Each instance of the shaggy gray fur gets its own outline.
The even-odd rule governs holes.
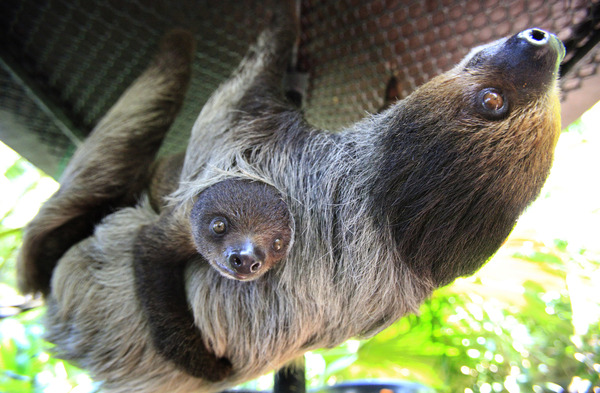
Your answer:
[[[133,239],[141,226],[155,222],[158,216],[147,200],[109,215],[96,229],[94,235],[71,248],[61,259],[52,279],[52,293],[48,300],[48,335],[61,354],[91,371],[95,378],[105,381],[104,390],[118,392],[157,392],[218,391],[273,370],[310,349],[335,346],[352,337],[366,337],[377,333],[406,313],[416,312],[422,301],[438,286],[477,269],[497,249],[526,205],[537,196],[549,169],[560,123],[555,76],[547,89],[527,100],[516,100],[509,117],[492,123],[468,111],[475,88],[488,80],[490,69],[465,72],[465,64],[480,51],[473,51],[462,64],[418,89],[408,99],[337,134],[314,129],[304,121],[301,114],[287,106],[281,93],[281,77],[296,33],[294,23],[284,21],[280,27],[265,31],[229,81],[221,86],[203,108],[192,131],[178,187],[168,198],[175,222],[186,221],[196,196],[209,185],[226,178],[249,178],[269,183],[282,192],[296,223],[295,243],[288,258],[254,282],[228,280],[206,264],[190,261],[186,274],[188,300],[209,349],[231,360],[235,371],[224,381],[213,384],[187,376],[155,353],[133,289],[132,264]],[[389,151],[391,139],[406,142],[406,148]],[[382,167],[391,153],[400,155],[392,167]],[[482,212],[463,229],[469,211]],[[407,198],[415,189],[423,186],[423,196]],[[391,213],[414,208],[405,218]],[[384,206],[388,193],[396,198]],[[385,183],[391,177],[396,183]]]

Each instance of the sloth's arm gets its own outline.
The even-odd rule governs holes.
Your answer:
[[[98,124],[74,155],[64,172],[60,189],[45,204],[27,229],[18,263],[19,286],[23,292],[41,292],[48,295],[51,275],[58,260],[71,246],[91,234],[95,225],[115,208],[133,204],[140,191],[147,186],[150,166],[165,135],[181,106],[189,80],[193,48],[192,36],[187,33],[176,31],[167,35],[163,41],[159,53],[149,67],[128,89]]]
[[[159,220],[156,224],[147,226],[141,229],[134,246],[134,265],[136,293],[144,314],[147,320],[153,344],[158,353],[175,364],[180,369],[195,377],[213,381],[220,381],[232,372],[232,364],[225,358],[218,358],[206,348],[200,330],[195,326],[192,312],[188,305],[185,290],[184,272],[186,264],[195,250],[189,250],[180,234],[184,229],[171,227],[167,224],[167,220]]]

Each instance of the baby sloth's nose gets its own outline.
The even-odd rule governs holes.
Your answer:
[[[244,249],[230,252],[228,257],[228,261],[232,269],[237,273],[244,276],[247,276],[255,274],[259,272],[262,266],[262,262],[260,261],[252,250]]]

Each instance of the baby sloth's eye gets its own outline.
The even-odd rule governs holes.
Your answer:
[[[224,219],[220,218],[216,218],[211,221],[211,225],[210,225],[212,232],[218,235],[223,235],[226,231],[226,223]]]
[[[478,93],[476,106],[485,117],[492,120],[496,120],[502,118],[508,111],[508,105],[503,94],[498,89],[492,88],[485,88]]]
[[[273,246],[272,246],[275,251],[280,251],[282,249],[283,245],[283,241],[280,239],[278,238],[273,241]]]

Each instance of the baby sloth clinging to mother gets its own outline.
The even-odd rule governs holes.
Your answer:
[[[250,281],[260,277],[287,255],[293,242],[294,222],[286,204],[277,190],[273,187],[261,182],[237,179],[228,179],[215,184],[201,193],[191,209],[189,221],[191,236],[181,236],[181,228],[171,224],[170,215],[165,215],[154,224],[141,229],[137,244],[161,244],[157,247],[136,247],[134,254],[134,261],[136,292],[149,325],[153,342],[158,352],[191,375],[211,380],[221,380],[231,373],[232,366],[228,359],[218,358],[205,347],[202,334],[196,326],[186,298],[184,271],[188,261],[197,253],[223,276],[240,281]]]
[[[549,172],[560,127],[558,67],[566,52],[561,42],[551,34],[535,27],[475,49],[461,62],[388,109],[335,133],[312,127],[297,108],[285,101],[282,82],[298,32],[296,16],[290,14],[264,31],[233,74],[203,106],[193,128],[185,155],[167,162],[165,176],[152,169],[156,153],[182,102],[193,56],[190,34],[168,34],[158,57],[117,102],[73,156],[58,191],[29,225],[19,260],[20,287],[26,292],[42,292],[47,298],[47,336],[62,358],[79,363],[111,392],[218,392],[264,374],[313,349],[336,346],[348,338],[372,336],[417,307],[438,287],[475,272],[495,253],[509,234],[523,210],[537,197]],[[291,230],[295,244],[285,262],[253,282],[238,281],[261,274],[278,259],[275,252],[284,237],[266,230],[252,245],[260,244],[265,256],[259,267],[250,252],[240,233],[252,233],[264,223],[277,227],[293,217],[297,231]],[[291,214],[277,216],[262,203],[280,205],[277,196],[264,199],[245,189],[263,184],[280,191]],[[242,191],[231,191],[232,184],[239,184]]]
[[[276,189],[263,183],[241,180],[225,180],[202,192],[192,209],[190,218],[192,225],[192,233],[197,250],[206,259],[224,276],[243,281],[253,280],[259,277],[287,255],[293,239],[293,220],[286,204]]]

